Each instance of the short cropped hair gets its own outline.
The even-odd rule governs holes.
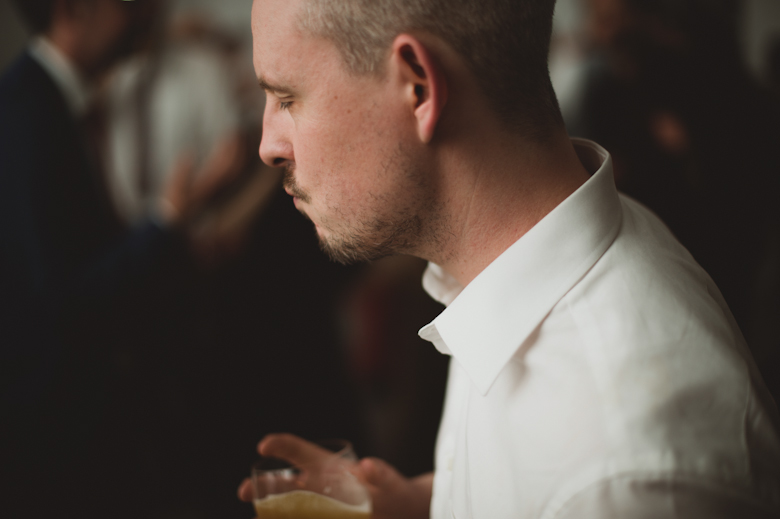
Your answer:
[[[300,16],[302,29],[333,42],[339,50],[349,70],[357,74],[378,74],[395,37],[408,31],[425,31],[443,40],[464,58],[496,113],[510,130],[531,137],[544,138],[563,123],[548,72],[548,57],[555,0],[306,0]]]
[[[35,34],[48,32],[52,19],[52,13],[54,5],[54,0],[13,0],[13,3],[30,30]]]

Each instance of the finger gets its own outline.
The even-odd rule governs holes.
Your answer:
[[[238,489],[237,493],[238,497],[241,501],[250,502],[253,500],[252,484],[250,479],[246,478],[241,484]]]
[[[299,466],[305,465],[331,455],[331,452],[303,439],[291,434],[283,433],[267,435],[258,446],[258,451],[261,455],[271,457],[282,459]]]

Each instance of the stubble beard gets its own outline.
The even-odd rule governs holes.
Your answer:
[[[346,228],[345,226],[332,224],[330,219],[324,217],[320,224],[328,233],[317,233],[320,248],[331,260],[346,265],[370,261],[397,254],[407,254],[416,255],[421,245],[426,239],[425,227],[434,219],[423,213],[431,213],[423,209],[432,202],[425,199],[425,173],[410,165],[404,170],[408,188],[408,196],[404,197],[404,202],[391,214],[377,213]],[[310,203],[310,196],[296,184],[294,176],[294,164],[286,168],[283,182],[286,189],[303,202]],[[377,205],[392,203],[398,204],[398,200],[386,200],[376,196],[371,196]],[[334,214],[345,212],[337,207],[331,209]],[[305,212],[301,210],[305,217],[311,219]]]
[[[408,216],[400,221],[376,219],[361,224],[359,228],[351,229],[349,233],[337,233],[333,232],[326,237],[318,233],[319,247],[332,260],[345,265],[376,260],[396,254],[407,253],[413,254],[418,239],[421,234],[422,223],[420,218],[416,216]]]

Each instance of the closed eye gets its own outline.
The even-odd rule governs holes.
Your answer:
[[[280,109],[283,110],[288,110],[291,105],[292,105],[292,101],[280,101],[279,106]]]

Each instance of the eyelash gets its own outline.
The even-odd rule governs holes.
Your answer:
[[[290,106],[293,103],[290,101],[280,101],[279,108],[280,106],[280,110],[288,110]]]

